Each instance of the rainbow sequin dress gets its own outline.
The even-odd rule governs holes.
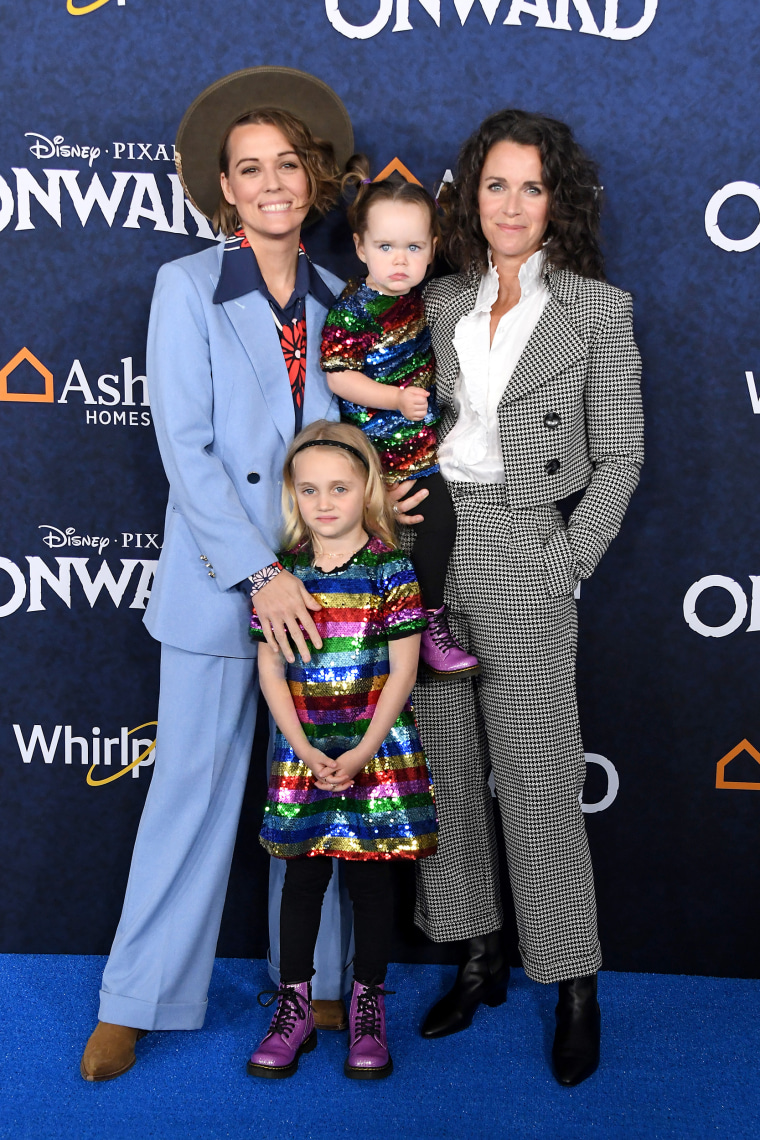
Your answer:
[[[388,641],[422,631],[426,622],[412,565],[404,555],[373,538],[343,566],[325,572],[311,565],[308,548],[302,547],[281,556],[282,565],[298,577],[324,608],[312,614],[323,641],[321,650],[311,649],[311,661],[305,665],[298,655],[294,664],[287,666],[287,680],[297,713],[310,743],[333,758],[359,744],[389,673]],[[331,793],[316,789],[310,769],[298,759],[278,729],[260,841],[270,854],[282,858],[324,854],[350,859],[415,859],[434,853],[437,842],[437,823],[431,778],[415,724],[411,704],[408,700],[377,753],[345,792]],[[263,641],[260,623],[254,612],[250,636]]]
[[[349,282],[327,317],[322,334],[321,368],[326,371],[352,370],[362,372],[372,380],[402,388],[412,385],[431,390],[427,414],[422,421],[408,421],[399,411],[367,408],[343,399],[339,400],[342,419],[355,424],[366,434],[378,451],[387,483],[431,475],[438,471],[435,425],[440,421],[440,412],[435,400],[434,385],[435,366],[421,291],[416,287],[402,297],[387,296],[371,288],[363,280]]]

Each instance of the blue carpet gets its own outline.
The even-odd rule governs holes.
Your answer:
[[[156,1032],[140,1043],[138,1065],[121,1079],[103,1084],[85,1084],[78,1072],[79,1055],[95,1020],[101,957],[0,956],[0,978],[5,1016],[0,1044],[3,1078],[0,1093],[0,1136],[9,1140],[138,1140],[205,1140],[257,1136],[271,1140],[311,1140],[357,1136],[357,1140],[529,1138],[568,1140],[730,1137],[734,1140],[760,1137],[760,981],[604,973],[599,979],[603,1019],[603,1062],[597,1074],[577,1089],[561,1089],[547,1067],[553,1027],[554,988],[535,985],[515,970],[506,1007],[480,1010],[470,1031],[435,1042],[424,1042],[415,1031],[431,999],[443,991],[452,975],[451,967],[392,965],[387,986],[398,994],[387,1002],[395,1073],[385,1082],[350,1082],[342,1074],[346,1034],[321,1033],[317,1050],[303,1059],[297,1076],[287,1081],[262,1081],[246,1076],[243,1062],[268,1023],[269,1013],[256,1005],[256,992],[269,986],[263,963],[232,959],[217,961],[205,1029],[198,1032]]]

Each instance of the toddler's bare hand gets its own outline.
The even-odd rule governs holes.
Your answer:
[[[419,421],[425,418],[428,408],[429,392],[422,388],[411,386],[399,390],[398,409],[405,418],[411,421]]]

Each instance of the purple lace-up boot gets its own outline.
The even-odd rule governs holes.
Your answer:
[[[436,676],[445,679],[457,679],[477,675],[481,670],[476,658],[464,651],[454,638],[449,628],[445,605],[438,609],[426,611],[429,626],[422,633],[420,648],[420,658],[427,669]]]
[[[349,1053],[344,1065],[344,1073],[348,1078],[369,1080],[385,1078],[392,1073],[393,1065],[387,1046],[384,999],[386,993],[392,993],[375,984],[365,985],[354,979],[349,1014]]]
[[[311,986],[308,981],[293,985],[280,985],[278,991],[265,991],[258,996],[259,1004],[266,1007],[277,1001],[277,1007],[266,1035],[247,1063],[247,1074],[273,1079],[288,1078],[296,1072],[301,1054],[312,1051],[317,1046],[317,1036],[311,1010]],[[270,995],[267,1001],[261,1000],[265,993]]]

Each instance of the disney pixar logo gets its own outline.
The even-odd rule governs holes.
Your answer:
[[[90,0],[90,2],[80,3],[75,3],[75,0],[67,0],[66,8],[68,13],[73,16],[82,16],[90,14],[106,5],[110,0]],[[116,5],[122,7],[126,5],[126,0],[116,0]]]

